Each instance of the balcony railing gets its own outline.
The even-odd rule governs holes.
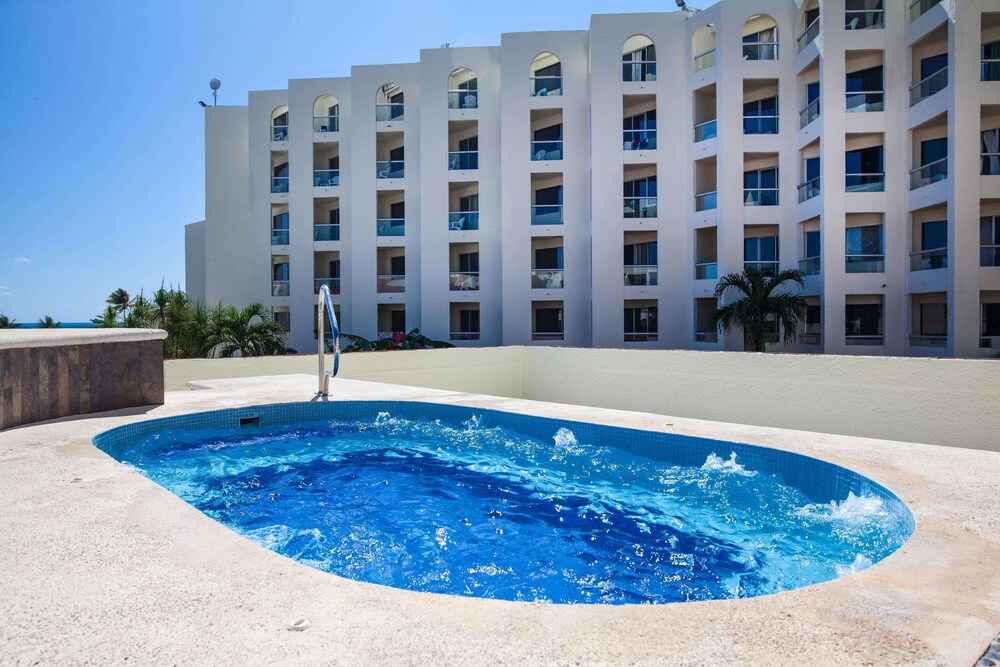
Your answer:
[[[779,271],[779,262],[775,261],[762,261],[751,262],[744,262],[745,269],[753,268],[762,273],[766,277],[774,277]]]
[[[859,91],[846,93],[846,112],[875,112],[884,111],[884,91]]]
[[[845,335],[845,344],[849,346],[882,346],[884,343],[884,335]]]
[[[715,65],[716,59],[716,48],[713,47],[693,57],[693,71],[696,72],[706,69]]]
[[[982,245],[980,248],[980,267],[1000,267],[1000,245]]]
[[[820,20],[818,16],[797,39],[798,49],[800,52],[806,48],[809,44],[815,40],[819,33],[820,25]]]
[[[807,105],[800,113],[800,129],[804,128],[815,119],[819,117],[820,113],[820,98],[817,98]]]
[[[401,160],[391,161],[376,161],[376,179],[394,179],[403,178],[405,174],[405,162]]]
[[[925,99],[943,90],[948,86],[949,80],[948,68],[947,66],[918,82],[910,87],[910,107],[914,106]]]
[[[884,10],[879,9],[877,10],[845,10],[845,30],[851,30],[874,29],[884,29]]]
[[[478,170],[478,151],[453,151],[448,153],[448,170]]]
[[[531,285],[532,289],[561,289],[564,285],[564,273],[562,269],[531,269]]]
[[[405,235],[405,219],[401,218],[392,218],[388,219],[376,219],[376,229],[378,237],[399,237]]]
[[[717,207],[717,191],[695,194],[695,207],[696,211],[702,211],[716,209]]]
[[[981,175],[1000,175],[1000,153],[983,153],[981,156]]]
[[[743,56],[744,60],[752,61],[773,60],[778,60],[778,42],[773,41],[771,42],[765,42],[743,43]]]
[[[807,276],[812,275],[819,275],[821,272],[821,258],[817,256],[804,259],[799,261],[798,266],[800,272]]]
[[[450,290],[454,291],[479,290],[479,272],[452,272],[449,274]]]
[[[656,130],[629,130],[623,132],[623,149],[627,151],[630,150],[656,150]]]
[[[914,190],[937,182],[946,179],[948,175],[948,158],[942,158],[938,160],[916,168],[910,171],[910,189]]]
[[[314,241],[322,242],[340,241],[340,224],[314,224]]]
[[[654,265],[626,265],[624,268],[624,286],[656,286],[658,283],[658,268]]]
[[[706,331],[702,332],[695,332],[695,342],[706,343],[717,343],[719,335],[717,331]]]
[[[818,196],[821,192],[821,180],[819,176],[798,186],[798,201],[801,203]]]
[[[289,189],[289,177],[272,177],[271,182],[271,193],[288,193]]]
[[[341,278],[318,278],[314,280],[314,294],[318,294],[323,285],[327,286],[331,294],[339,294],[341,290]]]
[[[717,118],[694,126],[694,140],[696,143],[717,137]]]
[[[1000,81],[1000,59],[983,59],[981,62],[981,81],[988,82],[993,82]]]
[[[709,263],[695,263],[695,280],[718,280],[718,266],[717,262],[711,262]]]
[[[914,251],[910,253],[910,271],[920,271],[947,268],[948,264],[948,248],[937,248],[939,249]]]
[[[858,174],[845,174],[845,192],[882,192],[885,188],[885,173],[860,173]]]
[[[749,135],[771,135],[778,134],[778,115],[771,116],[745,116],[743,119],[743,133]]]
[[[931,9],[935,5],[939,4],[941,0],[912,0],[910,7],[910,21],[915,20]]]
[[[554,332],[532,331],[532,341],[559,341],[564,340],[564,332]]]
[[[624,342],[656,342],[658,339],[658,335],[656,331],[650,332],[630,332],[626,331],[623,338]]]
[[[450,231],[471,231],[479,229],[479,211],[459,211],[449,213],[448,227]]]
[[[819,345],[821,342],[821,334],[817,333],[800,333],[798,336],[798,340],[800,344],[807,345]]]
[[[559,225],[563,224],[563,205],[536,205],[531,207],[531,225]]]
[[[288,141],[288,125],[272,125],[271,141]]]
[[[271,246],[282,245],[289,245],[289,229],[272,229],[271,236]]]
[[[474,109],[478,108],[478,90],[448,90],[448,109]]]
[[[535,97],[542,96],[560,96],[562,93],[562,76],[540,76],[538,77],[530,77],[530,86],[531,96]]]
[[[377,277],[377,293],[400,293],[405,291],[405,275],[379,274]]]
[[[909,337],[909,345],[915,347],[927,347],[942,348],[947,347],[947,335],[933,335],[911,334]]]
[[[339,169],[329,169],[327,170],[314,170],[314,187],[332,187],[340,185],[339,178]]]
[[[376,122],[382,122],[403,120],[405,103],[384,103],[382,104],[376,104]]]
[[[625,218],[653,218],[657,217],[657,197],[638,198],[632,197],[625,197],[623,201],[623,214]]]
[[[845,272],[850,274],[859,273],[885,273],[884,253],[879,255],[847,255],[845,258]]]
[[[313,128],[315,133],[326,133],[339,132],[339,116],[313,116]]]
[[[643,60],[639,61],[634,61],[623,62],[623,82],[656,81],[656,61]]]
[[[450,340],[457,341],[467,341],[480,340],[480,332],[462,331],[450,332]]]
[[[559,141],[531,141],[531,161],[562,160],[563,150],[563,143],[560,139]]]
[[[289,296],[290,289],[289,288],[289,281],[272,280],[272,297],[285,297]]]
[[[776,188],[760,188],[758,189],[745,189],[744,202],[745,206],[778,206],[778,196],[779,190]]]

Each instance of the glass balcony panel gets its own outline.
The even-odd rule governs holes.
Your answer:
[[[289,245],[289,230],[285,229],[271,231],[271,245]]]
[[[383,122],[403,120],[405,103],[385,103],[383,104],[376,104],[376,122]]]
[[[272,281],[272,297],[285,297],[289,296],[289,281]]]
[[[812,275],[819,275],[821,272],[821,257],[813,257],[811,258],[807,258],[799,261],[799,271],[807,276]]]
[[[478,151],[454,151],[448,153],[448,170],[478,170]]]
[[[884,191],[885,181],[885,173],[873,173],[871,174],[845,174],[845,188],[846,192],[880,192]]]
[[[377,293],[401,293],[405,291],[405,275],[399,275],[381,274],[377,276]]]
[[[845,259],[845,269],[846,273],[884,273],[884,255],[848,255]]]
[[[770,188],[768,189],[746,189],[744,200],[745,206],[778,206],[778,188]]]
[[[981,175],[1000,175],[1000,153],[983,153],[981,156]]]
[[[716,209],[717,207],[717,191],[713,191],[699,194],[696,194],[695,199],[695,203],[696,211],[702,211]]]
[[[452,272],[449,275],[450,291],[479,290],[479,272]]]
[[[394,179],[403,178],[405,173],[404,169],[405,163],[401,160],[399,161],[376,161],[376,175],[377,179]]]
[[[695,276],[696,280],[718,280],[718,265],[715,261],[710,263],[697,263],[695,266]]]
[[[851,30],[874,29],[884,29],[884,10],[845,10],[845,30]]]
[[[339,294],[341,290],[341,278],[318,278],[314,280],[314,293],[318,294],[323,285],[327,286],[331,294]]]
[[[449,231],[470,231],[479,229],[479,211],[459,211],[459,212],[449,212]]]
[[[716,59],[716,49],[713,48],[695,56],[693,59],[693,71],[696,72],[706,69],[715,65]]]
[[[912,21],[918,18],[928,11],[934,6],[940,3],[941,0],[912,0],[910,7],[910,20]]]
[[[564,287],[563,278],[563,269],[531,269],[531,285],[532,289],[560,289]]]
[[[340,224],[316,224],[314,227],[314,241],[322,242],[339,241],[340,239]]]
[[[405,235],[405,219],[377,219],[376,223],[377,231],[377,236],[382,237],[397,237]]]
[[[771,135],[778,134],[778,116],[746,116],[743,120],[743,128],[744,134],[751,135]]]
[[[934,162],[922,166],[910,171],[910,189],[914,190],[937,182],[946,179],[948,175],[948,158],[943,158]]]
[[[657,332],[630,332],[626,331],[624,334],[624,342],[655,342],[658,340],[658,336]]]
[[[820,21],[818,17],[806,28],[803,34],[798,37],[798,49],[800,52],[806,48],[809,44],[815,40],[819,33],[820,25]]]
[[[289,183],[289,177],[272,177],[271,190],[272,193],[288,193]]]
[[[653,197],[641,198],[634,198],[626,197],[623,201],[623,214],[625,218],[653,218],[657,217],[657,198]]]
[[[939,248],[939,249],[915,251],[910,253],[910,271],[934,270],[933,269],[947,268],[948,264],[948,252],[947,248]]]
[[[480,332],[450,332],[450,340],[457,341],[467,341],[480,340]]]
[[[981,80],[985,82],[993,82],[1000,81],[1000,59],[984,59],[981,63]]]
[[[631,82],[656,81],[656,61],[629,61],[623,63],[623,82]]]
[[[656,130],[630,130],[623,132],[623,146],[624,150],[656,150]]]
[[[846,112],[877,112],[884,111],[884,91],[868,91],[866,92],[850,92],[846,93]]]
[[[541,76],[539,77],[530,77],[530,84],[531,96],[560,96],[562,93],[562,76]]]
[[[863,336],[861,335],[847,335],[845,338],[845,344],[851,346],[882,346],[884,343],[884,337],[880,335]]]
[[[821,181],[819,177],[817,177],[798,186],[798,201],[801,203],[818,196],[821,192]]]
[[[980,267],[1000,267],[1000,245],[982,245],[980,251]]]
[[[564,340],[564,334],[561,332],[546,332],[532,331],[532,341],[559,341]]]
[[[926,78],[910,87],[910,106],[914,106],[925,99],[945,89],[948,85],[949,79],[948,68],[944,67]]]
[[[478,108],[478,90],[452,90],[448,92],[448,109],[474,109]]]
[[[757,42],[753,43],[743,43],[743,54],[744,60],[753,61],[774,60],[778,60],[778,42]]]
[[[942,348],[947,347],[947,335],[925,335],[911,334],[909,337],[909,342],[910,346],[919,347],[927,347]]]
[[[800,129],[805,127],[814,120],[820,116],[820,99],[818,98],[814,100],[800,112]]]
[[[717,137],[717,120],[713,120],[694,126],[694,140],[696,143]]]
[[[562,160],[563,146],[563,141],[531,141],[531,157],[532,161]]]
[[[276,125],[272,126],[272,130],[271,141],[288,141],[288,125]]]
[[[709,331],[707,332],[695,332],[695,341],[705,343],[718,343],[718,333],[714,331]]]
[[[339,186],[339,170],[314,170],[314,187],[330,187]]]
[[[537,205],[531,207],[531,225],[559,225],[563,224],[563,205]]]
[[[766,277],[773,277],[779,272],[779,262],[773,261],[775,262],[744,262],[744,268],[752,268],[758,270]]]
[[[656,286],[658,283],[658,267],[647,265],[626,265],[624,268],[624,285],[629,286]]]
[[[339,116],[314,116],[313,121],[314,132],[321,133],[339,132]]]

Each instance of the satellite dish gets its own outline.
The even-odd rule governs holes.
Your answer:
[[[214,91],[218,91],[221,86],[221,82],[218,78],[213,78],[210,82],[210,88]]]

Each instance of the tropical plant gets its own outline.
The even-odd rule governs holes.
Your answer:
[[[41,328],[58,328],[61,326],[61,322],[57,322],[50,315],[46,315],[38,320],[38,323]]]
[[[776,322],[783,331],[783,345],[788,346],[795,342],[798,325],[806,316],[807,304],[801,294],[779,289],[788,282],[804,286],[804,274],[797,270],[783,270],[770,278],[754,267],[748,267],[741,273],[735,273],[724,276],[715,287],[715,298],[721,304],[726,297],[736,297],[716,309],[712,317],[712,324],[725,332],[736,326],[743,328],[746,349],[757,352],[763,352],[768,339],[773,337],[773,326]]]
[[[110,294],[106,302],[110,307],[114,309],[117,314],[123,317],[132,305],[132,301],[128,292],[122,288],[118,288]]]
[[[455,346],[450,343],[431,339],[421,334],[417,328],[403,335],[399,334],[373,341],[351,334],[341,334],[341,338],[348,342],[341,352],[356,352],[421,349],[451,348]]]
[[[14,319],[0,313],[0,329],[10,329],[19,328],[21,325]]]
[[[94,324],[98,327],[103,328],[113,328],[118,326],[117,315],[118,317],[118,311],[114,306],[108,305],[102,313],[96,317],[90,320]]]
[[[155,328],[156,322],[156,309],[155,304],[148,299],[141,293],[133,299],[127,313],[123,319],[124,326],[128,328]]]
[[[241,309],[231,305],[220,306],[212,315],[208,341],[212,347],[217,347],[221,357],[231,357],[238,353],[241,357],[285,354],[287,334],[280,323],[270,318],[264,304],[256,301]]]

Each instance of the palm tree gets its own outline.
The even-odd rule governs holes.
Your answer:
[[[269,317],[266,307],[261,302],[255,302],[239,310],[233,305],[220,306],[213,315],[211,327],[212,331],[209,341],[212,347],[219,346],[219,354],[224,357],[231,357],[238,353],[240,357],[259,356],[284,353],[287,335],[281,324]]]
[[[728,295],[743,295],[716,309],[712,317],[712,326],[717,326],[725,333],[735,326],[742,327],[745,337],[745,347],[751,351],[763,352],[768,338],[770,322],[776,322],[783,328],[783,345],[788,346],[795,343],[798,323],[806,317],[807,303],[800,294],[777,290],[788,281],[804,287],[804,274],[798,270],[783,270],[770,278],[754,267],[747,267],[743,273],[735,273],[724,276],[716,286],[715,297],[720,303]]]
[[[108,305],[101,314],[91,320],[98,328],[113,328],[118,326],[117,318],[118,312],[114,306]]]
[[[14,319],[0,313],[0,329],[10,329],[19,328],[21,325]]]
[[[156,316],[156,306],[141,293],[131,301],[128,311],[123,320],[124,326],[128,328],[154,328]]]
[[[39,324],[41,328],[57,328],[61,326],[61,322],[56,322],[50,315],[46,315],[38,320],[38,324]]]
[[[108,305],[115,309],[116,313],[124,317],[127,312],[132,306],[132,301],[128,292],[122,288],[118,288],[111,293],[106,301]]]

